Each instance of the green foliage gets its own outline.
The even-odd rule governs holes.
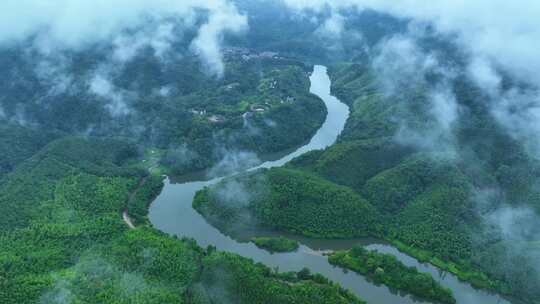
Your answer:
[[[341,136],[341,140],[370,139],[393,136],[399,127],[397,120],[399,116],[404,114],[403,103],[398,102],[394,99],[383,96],[378,88],[379,84],[374,74],[369,67],[364,65],[363,64],[343,64],[333,67],[329,70],[332,81],[332,93],[345,103],[349,105],[351,113],[344,130]]]
[[[193,292],[197,300],[193,303],[244,303],[249,304],[314,303],[326,303],[330,304],[339,303],[363,303],[346,291],[316,276],[311,276],[307,279],[301,279],[294,275],[292,277],[286,274],[278,274],[262,264],[256,264],[252,261],[232,254],[216,252],[207,256],[203,260],[204,268],[201,277],[201,282],[194,287]]]
[[[0,155],[3,155],[0,159],[0,181],[4,175],[12,171],[18,164],[27,159],[56,137],[56,135],[49,132],[37,131],[17,125],[4,123],[0,122]]]
[[[412,152],[408,148],[400,146],[394,143],[388,138],[383,138],[379,139],[351,141],[340,142],[322,151],[311,152],[294,160],[288,166],[309,170],[340,185],[348,186],[359,192],[366,181],[380,172],[396,165],[406,156]]]
[[[235,255],[202,250],[193,240],[179,240],[145,225],[132,230],[122,221],[121,212],[127,208],[144,224],[146,213],[143,209],[162,187],[161,179],[153,176],[142,178],[141,172],[128,166],[129,145],[119,141],[107,140],[63,139],[51,144],[9,174],[2,186],[2,198],[0,202],[3,213],[0,219],[3,226],[0,235],[0,302],[8,304],[72,302],[71,303],[205,303],[205,299],[222,302],[221,294],[231,295],[230,301],[237,303],[362,303],[353,296],[319,276],[304,276],[300,280],[295,273],[278,274],[261,265]]]
[[[123,163],[131,154],[130,146],[120,141],[108,140],[86,140],[78,138],[70,138],[54,142],[20,166],[8,176],[2,186],[0,205],[4,212],[0,220],[2,231],[0,235],[0,246],[5,249],[0,255],[0,277],[6,277],[11,279],[1,282],[0,303],[32,303],[41,297],[47,287],[54,283],[53,272],[60,272],[76,263],[81,253],[92,247],[109,242],[117,235],[125,231],[126,227],[119,216],[119,211],[123,208],[130,189],[138,177],[139,171],[120,167],[113,163]]]
[[[206,79],[198,89],[180,97],[169,105],[175,109],[162,109],[167,113],[158,113],[158,117],[166,121],[160,122],[165,132],[158,146],[169,149],[161,162],[176,173],[209,168],[220,160],[226,150],[250,150],[261,154],[275,152],[294,147],[309,139],[324,120],[326,112],[323,103],[317,98],[309,93],[309,81],[307,75],[307,67],[296,61],[286,61],[274,59],[258,59],[244,60],[237,56],[227,57],[227,69],[223,79]],[[184,113],[185,119],[179,120],[179,113]]]
[[[298,242],[279,236],[281,237],[256,237],[252,238],[252,241],[257,247],[265,249],[271,252],[291,252],[297,250],[299,246]]]
[[[220,187],[227,187],[228,179],[213,188],[204,190],[196,195],[194,202],[194,207],[212,222],[226,230],[240,226],[257,224],[314,237],[343,238],[358,236],[366,236],[375,232],[378,226],[378,213],[367,201],[349,189],[332,183],[311,174],[289,169],[277,168],[237,177],[234,181],[241,184],[246,183],[245,189],[252,191],[257,191],[246,204],[235,204],[225,203],[220,195]],[[258,191],[257,187],[264,187]],[[253,183],[259,181],[258,185]],[[250,216],[245,216],[247,212]]]
[[[76,134],[89,134],[93,136],[130,138],[142,146],[168,150],[162,163],[178,174],[208,168],[221,160],[223,149],[251,150],[261,153],[271,153],[294,147],[309,139],[324,120],[325,109],[321,101],[309,93],[308,71],[311,67],[298,60],[257,56],[262,51],[251,49],[253,57],[247,61],[240,53],[226,51],[224,56],[225,72],[222,78],[206,74],[196,56],[173,56],[165,64],[150,52],[142,51],[130,61],[116,68],[115,76],[109,79],[111,86],[131,97],[124,100],[126,113],[118,115],[110,112],[110,98],[93,94],[87,84],[102,66],[110,64],[111,48],[90,48],[72,53],[64,63],[71,80],[64,90],[57,90],[53,79],[36,77],[36,63],[46,59],[32,52],[19,52],[14,48],[0,50],[0,66],[4,72],[0,82],[3,97],[0,101],[0,125],[9,117],[22,121],[33,130],[16,127],[1,128],[0,135],[0,150],[7,157],[0,160],[0,176],[13,169],[15,162],[29,157],[50,140],[47,133]],[[252,111],[254,105],[264,105],[266,109],[263,113]],[[180,46],[175,44],[175,52],[188,51]],[[250,113],[246,123],[242,116]]]
[[[483,226],[480,217],[485,210],[498,208],[502,204],[514,206],[526,206],[539,211],[538,181],[540,177],[538,161],[531,158],[522,143],[510,136],[493,118],[489,103],[479,90],[464,77],[459,77],[451,84],[461,113],[452,128],[452,138],[440,141],[443,135],[431,140],[432,147],[427,150],[449,152],[452,157],[446,160],[434,154],[392,158],[392,152],[381,154],[379,160],[371,161],[376,164],[386,159],[396,159],[395,163],[385,167],[375,167],[368,180],[361,174],[367,170],[353,163],[362,163],[362,154],[366,147],[349,153],[358,155],[358,160],[349,155],[349,165],[333,164],[337,171],[347,177],[336,181],[351,187],[366,198],[382,215],[383,236],[409,254],[449,271],[478,287],[491,288],[528,302],[538,297],[537,282],[540,277],[531,270],[534,263],[515,250],[495,236],[489,227]],[[349,144],[358,139],[378,140],[391,136],[398,140],[405,135],[398,131],[411,130],[421,137],[437,126],[432,125],[433,119],[425,94],[425,84],[407,83],[400,87],[398,96],[379,95],[380,79],[375,78],[369,64],[348,64],[335,65],[330,71],[333,82],[333,92],[351,106],[351,117],[340,139],[341,144]],[[333,153],[329,149],[303,162],[300,167],[316,172],[315,165]],[[489,198],[478,197],[478,189],[494,190],[496,194]],[[397,143],[387,144],[388,151],[404,150]],[[516,259],[522,262],[512,264],[511,270],[506,267],[508,261]],[[323,172],[322,176],[332,179],[334,175]],[[416,147],[425,151],[427,147]]]
[[[65,138],[52,143],[23,164],[0,185],[0,205],[3,211],[3,215],[0,219],[0,228],[4,231],[10,231],[17,228],[24,228],[34,219],[40,217],[47,208],[40,208],[46,204],[56,204],[60,201],[66,201],[60,196],[65,193],[55,188],[65,186],[69,190],[75,187],[70,187],[70,183],[83,183],[87,187],[86,194],[76,193],[70,193],[74,199],[84,200],[84,204],[90,204],[89,197],[93,197],[92,189],[97,189],[96,180],[98,175],[106,186],[99,193],[101,202],[116,199],[125,190],[127,181],[117,185],[108,185],[106,177],[111,176],[137,176],[143,173],[138,170],[117,166],[135,154],[133,146],[118,141],[106,139],[93,139],[88,141],[80,138]],[[76,176],[83,171],[96,177],[82,177],[77,180]],[[108,208],[109,206],[94,205],[88,208]],[[121,204],[117,204],[116,208],[121,208]],[[122,186],[121,190],[114,188]],[[78,206],[65,206],[73,208]],[[75,200],[69,204],[75,204]],[[92,196],[87,195],[92,192]]]
[[[348,251],[339,251],[332,254],[329,258],[330,263],[352,270],[366,276],[375,282],[384,284],[393,289],[404,291],[420,298],[441,303],[456,303],[451,291],[443,287],[432,278],[430,274],[421,273],[414,267],[408,267],[399,261],[392,255],[379,253],[376,251],[369,251],[361,247],[356,247]]]
[[[133,191],[128,200],[127,209],[129,215],[135,225],[143,224],[148,222],[147,218],[149,205],[159,194],[163,187],[163,178],[159,176],[149,175],[141,180],[137,188]]]
[[[503,134],[471,99],[478,97],[458,90],[458,101],[471,110],[466,116],[471,115],[457,126],[455,139],[470,150],[439,154],[433,151],[444,150],[449,146],[434,147],[429,153],[415,153],[416,148],[400,144],[392,136],[396,133],[398,125],[421,133],[430,129],[430,118],[424,88],[411,86],[400,96],[388,97],[377,94],[377,82],[365,66],[345,64],[330,70],[334,83],[333,91],[351,106],[352,113],[338,144],[322,151],[314,151],[292,161],[287,167],[295,170],[271,170],[264,174],[268,188],[257,192],[256,199],[251,199],[247,207],[229,208],[230,204],[219,204],[219,197],[209,190],[199,194],[195,205],[201,213],[226,231],[231,225],[239,229],[254,225],[263,225],[316,237],[338,237],[356,235],[342,226],[354,227],[360,223],[370,223],[365,227],[353,229],[384,238],[411,255],[449,271],[479,287],[490,288],[525,299],[532,299],[536,291],[532,287],[537,277],[528,266],[531,262],[521,257],[522,265],[515,263],[516,271],[510,271],[496,265],[510,259],[510,253],[493,249],[502,245],[500,241],[489,236],[481,241],[482,222],[475,204],[475,188],[499,188],[504,195],[495,199],[508,201],[513,205],[526,205],[538,209],[538,164],[524,153],[514,140]],[[342,203],[341,197],[328,189],[328,184],[319,178],[315,182],[313,174],[343,186],[340,191],[347,194],[352,188],[365,204],[377,210],[368,217],[373,221],[366,221],[364,216],[349,220],[348,214],[356,214],[357,206]],[[250,189],[254,189],[249,180],[238,179]],[[318,201],[317,208],[313,208],[307,201]],[[329,192],[334,199],[327,199]],[[341,221],[329,220],[338,217]]]

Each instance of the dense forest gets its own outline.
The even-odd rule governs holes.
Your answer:
[[[297,250],[299,247],[299,243],[296,241],[288,239],[284,237],[253,237],[252,241],[257,247],[265,249],[272,253],[277,252],[291,252]]]
[[[477,286],[490,287],[530,302],[539,297],[537,287],[540,279],[532,263],[537,255],[532,246],[535,240],[532,233],[520,241],[530,242],[528,254],[515,250],[515,240],[507,240],[484,220],[491,211],[506,206],[530,208],[538,210],[537,189],[535,185],[538,179],[538,163],[525,149],[522,145],[495,123],[485,103],[487,97],[464,78],[459,78],[451,84],[459,106],[468,109],[455,123],[454,145],[442,142],[426,154],[426,148],[409,143],[397,141],[393,132],[400,126],[391,117],[400,117],[408,122],[418,119],[418,113],[412,114],[411,109],[421,109],[426,104],[423,98],[409,100],[393,107],[384,106],[397,97],[383,97],[372,94],[378,80],[367,76],[369,68],[353,65],[345,65],[335,69],[333,75],[336,94],[353,107],[353,113],[361,110],[362,114],[352,115],[338,146],[354,140],[381,140],[391,136],[395,144],[386,147],[387,151],[396,155],[397,160],[391,163],[370,162],[376,166],[368,178],[346,183],[372,203],[376,208],[389,217],[387,227],[388,238],[395,241],[404,251],[457,274],[462,279],[468,280]],[[306,167],[311,167],[327,158],[340,159],[335,163],[349,164],[351,156],[341,157],[334,152],[340,149],[335,147],[323,153],[331,153],[312,162]],[[341,184],[324,165],[316,172]],[[487,201],[479,197],[487,189],[497,189]],[[374,131],[368,132],[358,126],[375,126]],[[427,127],[414,123],[421,130]],[[366,87],[366,82],[376,83]],[[404,86],[405,93],[411,88]],[[357,157],[366,152],[358,152]],[[419,153],[410,153],[416,149]]]
[[[383,239],[421,262],[428,262],[477,287],[500,293],[516,303],[539,304],[540,295],[540,225],[540,162],[534,152],[537,134],[526,122],[537,119],[526,110],[538,111],[537,89],[497,64],[495,69],[500,78],[495,96],[470,78],[473,52],[459,45],[458,34],[441,35],[437,26],[372,10],[338,9],[329,5],[296,13],[280,0],[234,0],[239,12],[246,15],[248,26],[242,34],[214,33],[224,75],[212,75],[190,43],[198,34],[196,30],[213,16],[208,10],[197,11],[187,20],[165,17],[171,28],[170,54],[164,56],[152,44],[136,46],[138,27],[120,33],[136,51],[127,59],[118,59],[118,39],[71,49],[58,45],[41,51],[41,34],[10,44],[0,39],[0,266],[0,303],[297,303],[364,303],[341,287],[306,269],[296,273],[283,273],[234,254],[201,247],[192,240],[169,236],[150,227],[147,208],[163,187],[163,174],[178,175],[206,170],[208,176],[223,175],[258,162],[263,156],[296,147],[307,141],[325,120],[326,112],[322,102],[309,92],[309,78],[313,64],[327,64],[332,81],[332,93],[351,108],[350,116],[336,144],[323,150],[309,152],[281,168],[243,173],[197,193],[192,206],[212,224],[231,237],[245,229],[266,228],[317,238],[337,239],[367,237]],[[453,303],[452,295],[429,276],[403,266],[394,257],[358,248],[334,253],[328,261],[360,273],[378,283],[433,301]],[[272,252],[296,250],[300,244],[285,238],[253,237],[254,244]],[[514,133],[498,119],[501,95],[513,116]],[[221,195],[233,186],[245,192],[239,196]],[[124,214],[137,227],[133,229],[122,219]],[[521,29],[512,35],[522,38],[526,30]],[[399,60],[412,64],[413,68],[401,66]],[[155,27],[154,19],[143,26]],[[404,51],[404,58],[392,51]]]
[[[237,303],[362,303],[353,296],[320,276],[290,273],[283,274],[236,255],[200,248],[191,240],[174,238],[150,228],[142,210],[159,191],[161,183],[153,182],[157,179],[131,165],[131,158],[138,156],[135,146],[118,140],[67,138],[52,142],[37,154],[21,164],[2,181],[0,201],[4,215],[1,220],[0,248],[0,303],[57,303],[63,301],[86,303],[214,303],[226,300]],[[130,215],[135,217],[138,228],[130,229],[122,220],[121,211],[130,208]]]
[[[478,287],[493,289],[526,302],[534,303],[540,283],[534,260],[538,256],[534,228],[527,235],[527,239],[504,239],[485,222],[486,214],[502,206],[527,207],[538,210],[537,181],[538,163],[526,153],[522,146],[495,124],[475,100],[481,98],[470,85],[456,80],[454,87],[461,106],[470,108],[469,117],[458,121],[455,141],[466,149],[449,151],[449,146],[442,137],[438,145],[430,149],[396,139],[401,121],[406,121],[417,133],[430,128],[430,119],[421,117],[430,115],[422,91],[411,92],[416,99],[405,99],[407,86],[398,96],[386,96],[377,93],[378,81],[370,72],[369,66],[356,63],[336,65],[331,69],[335,94],[352,107],[351,116],[337,144],[323,151],[314,151],[293,160],[287,169],[275,169],[246,176],[236,177],[235,182],[247,184],[256,193],[250,201],[244,203],[220,201],[219,188],[230,182],[226,180],[214,187],[198,194],[193,206],[210,221],[225,231],[234,234],[230,227],[236,228],[248,225],[260,225],[314,237],[341,238],[370,235],[388,240],[401,250],[423,261],[428,261],[444,270],[449,271]],[[484,189],[498,189],[489,205],[479,207],[478,195]],[[515,243],[524,249],[516,252]]]
[[[380,253],[367,250],[362,247],[355,247],[350,250],[332,253],[329,258],[329,262],[335,265],[341,266],[359,273],[365,275],[377,283],[382,283],[392,288],[405,291],[417,297],[441,303],[456,303],[451,291],[443,287],[438,283],[428,274],[419,272],[413,267],[407,267],[397,260],[393,255]]]
[[[195,209],[201,213],[212,223],[231,233],[251,225],[260,225],[297,233],[312,237],[327,238],[339,238],[367,236],[377,227],[378,213],[367,201],[349,189],[332,183],[307,173],[281,168],[276,168],[242,175],[231,180],[226,180],[197,194],[193,203]],[[229,183],[246,183],[246,187],[253,194],[247,202],[237,202],[236,198],[223,197],[221,189],[229,187]],[[245,216],[249,214],[254,216]]]
[[[199,63],[193,56],[181,58],[165,66],[150,53],[141,54],[131,62],[115,67],[114,72],[102,73],[103,65],[112,65],[107,60],[107,52],[100,50],[92,50],[71,59],[66,65],[73,65],[77,62],[75,77],[69,88],[59,93],[49,92],[49,79],[41,79],[34,76],[36,58],[17,53],[12,50],[0,50],[0,57],[11,60],[0,60],[0,65],[7,75],[16,74],[18,78],[0,83],[0,88],[5,96],[0,101],[3,116],[11,118],[7,122],[23,125],[30,130],[44,129],[49,133],[125,137],[137,142],[142,148],[160,151],[162,167],[177,174],[210,168],[231,153],[246,150],[261,154],[276,152],[295,147],[309,139],[324,119],[326,113],[321,101],[309,93],[309,74],[311,67],[297,60],[237,47],[230,47],[225,58],[226,72],[222,78],[210,77],[200,70]],[[22,140],[31,136],[30,132],[12,129],[9,136],[17,134]],[[36,152],[29,147],[23,152],[10,151],[8,155]],[[112,98],[116,110],[112,111],[108,98]],[[35,138],[36,146],[48,136],[42,135],[43,139]],[[39,107],[44,102],[48,105],[45,110]],[[21,92],[34,94],[21,96]]]

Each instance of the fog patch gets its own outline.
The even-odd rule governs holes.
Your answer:
[[[70,283],[65,280],[56,278],[58,279],[54,279],[56,282],[52,289],[44,294],[39,301],[40,304],[68,304],[73,303],[75,298],[73,294],[70,289]]]
[[[160,286],[154,286],[148,283],[140,273],[124,271],[99,255],[93,254],[82,256],[79,262],[64,272],[54,275],[53,279],[54,285],[40,297],[40,303],[70,303],[79,302],[91,292],[95,292],[94,288],[99,285],[105,285],[105,288],[114,287],[118,292],[113,295],[127,301],[133,300],[140,294],[149,292],[154,288]]]
[[[320,35],[321,37],[330,39],[334,40],[341,39],[342,34],[345,29],[345,19],[340,13],[336,12],[332,12],[329,18],[323,21],[323,22],[316,31],[316,34]]]
[[[162,86],[158,91],[158,95],[165,98],[170,97],[174,89],[173,87],[169,86]]]
[[[293,10],[304,11],[309,10],[321,12],[329,9],[335,11],[346,9],[352,9],[359,12],[369,9],[389,14],[399,18],[405,18],[433,24],[435,29],[438,33],[455,35],[462,48],[467,50],[474,57],[478,56],[495,61],[513,73],[517,77],[524,80],[534,79],[535,83],[540,83],[540,78],[537,72],[540,68],[540,59],[537,55],[537,43],[540,39],[540,32],[538,28],[538,15],[540,15],[540,3],[523,0],[519,0],[510,2],[502,0],[478,0],[473,2],[451,1],[436,1],[421,3],[417,0],[396,1],[386,0],[283,0]]]
[[[513,285],[519,284],[519,291],[534,294],[540,281],[540,227],[540,216],[529,206],[521,205],[516,202],[509,203],[502,189],[495,186],[488,188],[476,189],[471,198],[475,203],[475,212],[481,223],[480,229],[476,229],[472,232],[473,248],[472,260],[477,264],[482,266],[487,273],[495,274],[498,278],[508,278]]]
[[[210,203],[213,205],[209,212],[204,212],[204,216],[211,222],[215,223],[219,227],[226,233],[238,238],[243,239],[246,234],[249,234],[257,229],[261,223],[253,213],[253,208],[259,199],[267,197],[270,193],[270,189],[268,185],[268,181],[263,171],[257,171],[255,172],[245,173],[225,179],[208,189],[209,193]]]
[[[265,125],[271,128],[273,128],[277,127],[277,123],[273,120],[266,118],[262,121],[266,124]]]
[[[125,297],[130,297],[137,293],[145,292],[143,291],[149,287],[142,275],[133,273],[123,273],[119,283],[120,289]]]
[[[223,56],[221,52],[221,44],[225,34],[230,32],[235,33],[239,33],[247,28],[247,16],[239,15],[235,7],[228,5],[222,5],[216,10],[211,12],[208,18],[208,22],[202,25],[199,29],[198,36],[191,42],[191,48],[202,58],[206,68],[210,73],[219,77],[223,76],[224,70]]]
[[[531,208],[525,207],[519,207],[503,206],[485,215],[486,222],[489,226],[497,231],[501,237],[503,241],[513,242],[528,241],[538,238],[540,231],[540,217]]]
[[[261,163],[261,161],[255,153],[247,151],[240,151],[234,150],[220,149],[219,153],[222,157],[220,161],[210,169],[207,175],[211,178],[233,174],[241,171],[245,169],[253,167]]]
[[[246,184],[234,179],[228,179],[221,184],[213,191],[213,195],[217,197],[219,201],[225,204],[229,207],[238,208],[247,207],[252,199],[254,195],[248,189]]]
[[[89,81],[89,92],[107,101],[106,108],[113,117],[124,116],[128,115],[131,111],[128,106],[125,99],[127,94],[123,92],[113,84],[106,74],[98,71]]]
[[[161,161],[168,165],[172,166],[175,168],[187,168],[191,167],[192,163],[199,158],[199,154],[192,150],[184,143],[180,145],[176,146],[169,147],[166,152]]]
[[[195,284],[192,290],[199,298],[203,299],[202,303],[215,303],[232,304],[237,302],[231,291],[230,285],[234,284],[234,278],[225,267],[218,265],[212,265],[212,267],[207,267],[205,268],[201,278],[201,283]]]
[[[540,3],[523,0],[509,2],[501,0],[481,0],[472,2],[448,1],[434,1],[420,5],[417,0],[410,0],[397,2],[388,0],[321,0],[309,1],[301,0],[284,0],[285,4],[295,11],[325,13],[330,24],[334,13],[346,10],[360,12],[371,10],[388,14],[396,18],[409,21],[409,25],[421,24],[427,25],[434,35],[447,37],[459,50],[466,64],[462,77],[467,76],[492,99],[494,116],[514,137],[524,141],[536,158],[540,158],[540,149],[535,135],[540,129],[538,119],[538,106],[540,83],[540,57],[537,52],[540,35],[538,20],[540,13]],[[415,45],[402,39],[391,38],[384,46],[391,52],[405,54],[401,56],[389,54],[378,59],[380,64],[395,65],[396,61],[402,62],[398,69],[390,69],[390,73],[383,74],[387,92],[394,92],[399,89],[400,85],[409,81],[414,83],[422,76],[424,70],[436,67],[436,58],[430,56],[418,58]],[[514,89],[503,88],[505,82],[501,72],[514,80]],[[400,60],[387,61],[393,57]],[[421,30],[415,34],[422,36]],[[395,81],[397,75],[402,79]]]
[[[456,154],[454,128],[459,116],[459,107],[453,91],[452,82],[456,74],[452,67],[444,66],[438,59],[437,54],[422,50],[417,43],[413,32],[406,35],[397,35],[384,40],[371,51],[373,58],[372,66],[376,76],[379,89],[390,102],[397,102],[400,110],[395,115],[394,120],[399,123],[398,130],[394,136],[395,140],[401,144],[414,146],[422,150],[446,152],[451,155]]]
[[[485,58],[479,58],[473,58],[467,68],[467,71],[472,80],[485,92],[487,92],[490,96],[494,97],[498,95],[501,85],[502,80],[500,76],[496,71],[491,63]]]
[[[417,45],[413,37],[402,35],[397,35],[384,40],[373,50],[374,56],[372,65],[375,71],[383,93],[388,96],[393,96],[401,94],[404,89],[425,84],[425,79],[426,73],[433,71],[438,68],[439,64],[434,54],[424,53]]]
[[[160,24],[154,24],[150,23],[145,27],[134,33],[125,33],[118,36],[113,40],[113,47],[112,60],[118,63],[125,63],[131,61],[143,49],[147,47],[151,48],[153,51],[155,56],[161,60],[165,60],[167,55],[172,51],[172,43],[183,38],[178,33],[174,31],[175,25],[171,22],[164,22]]]
[[[56,53],[62,50],[81,51],[99,45],[106,45],[114,41],[115,50],[114,59],[123,62],[132,59],[139,49],[148,46],[153,49],[157,57],[161,57],[170,51],[171,42],[176,39],[170,20],[186,22],[185,27],[194,26],[195,15],[205,15],[209,18],[200,25],[197,35],[191,44],[209,71],[219,76],[223,73],[223,64],[221,54],[221,43],[225,33],[238,34],[247,28],[247,18],[239,13],[234,4],[227,0],[186,0],[182,1],[166,0],[150,1],[134,0],[117,0],[109,1],[101,0],[89,2],[66,0],[56,0],[44,2],[39,0],[22,0],[17,2],[7,1],[0,2],[0,45],[10,45],[30,42],[41,54],[48,55]],[[148,24],[158,24],[153,28],[147,29]],[[129,36],[125,33],[136,33]]]
[[[65,93],[67,93],[72,86],[74,86],[75,78],[68,71],[69,65],[72,64],[64,55],[59,54],[55,56],[50,56],[40,59],[35,68],[36,75],[41,82],[46,84],[49,88],[48,94],[53,96]]]
[[[540,130],[540,91],[535,89],[523,90],[513,88],[500,95],[495,101],[492,107],[492,113],[499,123],[506,128],[512,137],[524,143],[530,155],[540,160],[540,140],[538,137]]]

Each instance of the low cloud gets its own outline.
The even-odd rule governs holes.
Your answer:
[[[128,302],[133,301],[138,298],[143,294],[153,292],[161,287],[159,285],[147,282],[142,273],[125,271],[102,256],[94,254],[89,254],[81,257],[79,261],[66,272],[53,275],[53,284],[41,297],[39,303],[44,304],[54,303],[55,304],[64,304],[84,301],[85,297],[92,296],[91,292],[95,292],[94,287],[105,284],[109,288],[113,286],[121,293],[114,294],[117,298]]]
[[[128,94],[115,87],[105,74],[98,72],[90,79],[89,85],[89,92],[97,96],[106,100],[106,108],[110,113],[114,117],[124,116],[129,114],[131,112],[127,104],[125,99]]]
[[[348,9],[364,10],[371,9],[402,18],[408,18],[419,21],[432,23],[440,33],[456,33],[461,44],[469,50],[473,56],[481,55],[502,65],[514,72],[520,77],[525,78],[533,77],[540,82],[540,77],[537,72],[540,68],[540,59],[537,55],[537,41],[540,41],[540,30],[538,26],[538,17],[540,13],[540,3],[533,2],[526,0],[519,0],[510,2],[502,0],[479,0],[471,2],[459,1],[434,1],[428,2],[417,0],[392,1],[387,0],[283,0],[290,7],[297,10],[304,10],[308,9],[318,11]]]
[[[224,72],[224,65],[221,52],[221,43],[226,32],[240,32],[246,28],[247,20],[245,16],[239,15],[235,8],[229,5],[223,5],[217,10],[211,11],[207,22],[200,27],[197,38],[191,44],[193,50],[203,58],[207,68],[213,75],[222,76]]]
[[[73,63],[69,59],[62,55],[57,55],[57,56],[46,58],[38,62],[34,70],[40,82],[46,84],[49,88],[48,95],[57,95],[68,92],[72,86],[74,86],[75,79],[71,74],[67,72],[69,65]]]
[[[540,129],[540,124],[538,118],[540,78],[538,71],[540,67],[540,57],[537,50],[540,39],[540,28],[538,18],[540,14],[540,2],[533,2],[526,0],[509,1],[499,0],[454,1],[433,1],[407,0],[401,1],[379,0],[282,0],[291,8],[299,12],[311,11],[320,12],[350,10],[362,11],[370,9],[418,24],[429,24],[431,29],[437,34],[452,38],[467,59],[466,74],[489,95],[495,104],[494,112],[501,125],[506,127],[516,137],[525,138],[529,146],[537,146],[530,135]],[[525,84],[529,87],[526,92],[503,92],[502,87],[503,73],[509,74],[516,82]],[[394,44],[392,47],[405,49],[411,46]],[[532,155],[540,159],[540,149]],[[404,57],[405,62],[415,59]],[[525,107],[522,100],[528,100]],[[403,81],[408,81],[407,77],[403,77]]]
[[[260,159],[259,159],[255,153],[246,151],[238,151],[221,149],[219,154],[223,155],[220,161],[213,167],[209,171],[208,176],[212,178],[237,173],[245,169],[253,167],[261,163]]]
[[[439,60],[437,54],[424,50],[418,46],[416,32],[409,31],[405,34],[396,35],[382,41],[371,50],[372,66],[376,76],[380,91],[387,97],[401,104],[401,109],[394,118],[399,125],[395,138],[400,143],[417,147],[423,150],[435,150],[455,153],[454,127],[458,118],[459,108],[456,98],[453,92],[452,82],[456,74],[451,67],[443,65]],[[431,82],[433,77],[440,78],[436,85]]]
[[[496,229],[502,239],[507,242],[516,242],[529,241],[537,235],[540,229],[538,225],[540,218],[531,208],[525,207],[518,207],[504,206],[506,207],[499,208],[489,213],[485,216],[487,223],[494,229]]]
[[[398,95],[403,92],[403,88],[414,86],[424,85],[426,74],[439,68],[439,64],[434,54],[426,53],[419,48],[414,38],[404,35],[395,35],[383,41],[372,50],[373,56],[373,66],[377,76],[378,82],[382,84],[382,92],[387,95]]]
[[[333,12],[329,18],[327,18],[317,30],[317,33],[323,37],[333,39],[339,39],[344,30],[344,26],[345,18],[341,14],[337,12]]]
[[[113,41],[113,47],[114,49],[112,57],[113,61],[117,63],[125,63],[131,61],[144,47],[150,47],[159,59],[164,60],[167,54],[172,51],[172,44],[177,40],[183,38],[175,36],[181,34],[174,31],[175,28],[173,23],[169,22],[165,22],[160,24],[150,24],[146,27],[133,34],[126,33],[116,37]]]
[[[200,26],[197,36],[192,44],[210,72],[220,75],[224,72],[220,51],[222,38],[225,33],[238,33],[247,28],[247,18],[239,13],[235,6],[229,0],[185,0],[181,1],[167,0],[148,1],[142,0],[98,0],[94,1],[62,0],[43,1],[35,0],[10,0],[0,3],[0,45],[9,45],[31,41],[34,46],[44,55],[56,54],[60,50],[80,50],[99,44],[114,42],[116,48],[115,57],[120,60],[129,60],[140,47],[151,46],[159,57],[169,50],[172,41],[179,38],[173,36],[172,26],[169,20],[179,20],[186,24],[194,25],[195,16],[200,12],[205,13],[208,17]],[[158,24],[150,31],[145,28],[149,23]],[[130,38],[126,38],[125,33],[136,33]]]
[[[164,157],[161,161],[169,166],[180,169],[186,168],[190,168],[193,162],[197,160],[200,156],[196,152],[192,150],[184,143],[180,145],[176,146],[169,147]]]

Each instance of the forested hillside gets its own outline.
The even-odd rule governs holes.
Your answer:
[[[195,194],[192,207],[231,240],[248,231],[251,249],[278,259],[280,255],[305,254],[295,235],[316,243],[331,239],[348,244],[349,239],[378,240],[419,261],[439,267],[444,278],[448,271],[464,282],[516,304],[540,304],[540,83],[538,58],[535,48],[540,40],[538,18],[540,7],[532,2],[455,1],[219,0],[179,1],[26,1],[0,3],[0,303],[106,303],[267,304],[364,303],[360,297],[308,269],[286,273],[214,247],[201,248],[195,240],[168,235],[149,223],[149,207],[163,189],[166,174],[171,181],[227,177]],[[441,286],[445,281],[407,267],[392,256],[356,247],[327,253],[329,263],[365,276],[368,282],[388,286],[388,294],[415,296],[431,302],[471,304]],[[350,115],[336,143],[322,150],[307,152],[282,167],[232,174],[288,152],[309,141],[330,114],[322,100],[310,92],[310,77],[314,65],[327,65],[332,84],[331,93],[350,108]],[[274,237],[254,234],[271,230]],[[327,255],[317,255],[325,264]]]
[[[459,81],[455,83],[455,89],[461,106],[470,108],[469,117],[458,122],[455,147],[439,136],[440,143],[428,148],[396,137],[405,122],[418,133],[427,130],[429,111],[412,113],[428,106],[421,92],[416,92],[415,98],[407,99],[407,91],[401,91],[398,97],[377,95],[377,80],[369,75],[369,68],[356,64],[335,66],[333,70],[334,92],[352,108],[351,116],[337,144],[322,151],[314,151],[292,161],[288,169],[276,169],[235,178],[233,182],[247,185],[255,194],[248,202],[224,201],[219,196],[219,189],[232,182],[226,180],[214,187],[198,194],[194,204],[195,208],[224,231],[252,225],[259,225],[316,237],[339,238],[368,235],[386,239],[407,253],[453,273],[476,286],[495,290],[530,303],[535,303],[539,276],[533,266],[538,253],[534,246],[536,239],[533,230],[527,232],[528,239],[519,241],[519,246],[525,246],[526,251],[516,251],[514,242],[499,235],[486,220],[486,215],[502,206],[527,207],[538,210],[537,190],[538,165],[518,143],[497,127],[475,100],[483,96],[473,94],[474,89]],[[479,193],[486,189],[498,189],[489,204],[479,200]]]
[[[0,180],[6,174],[15,169],[15,167],[23,161],[29,158],[57,136],[51,132],[42,132],[29,128],[24,127],[17,124],[0,124],[0,153],[2,157],[0,160]]]
[[[362,302],[320,276],[298,276],[293,273],[279,274],[264,266],[232,254],[217,252],[211,248],[204,250],[191,241],[170,237],[149,227],[143,213],[137,217],[138,228],[130,230],[121,215],[122,210],[136,206],[147,206],[160,188],[146,172],[129,167],[130,159],[137,156],[134,146],[118,140],[67,138],[53,142],[21,165],[5,179],[1,186],[0,206],[3,211],[0,236],[0,297],[1,303],[57,303],[61,301],[93,303],[214,303],[226,299],[235,303],[359,303]]]
[[[361,247],[355,247],[350,250],[333,253],[329,258],[329,262],[365,275],[377,283],[383,283],[394,289],[406,291],[420,298],[422,298],[440,303],[456,303],[451,291],[440,286],[429,274],[421,273],[414,267],[407,267],[400,262],[392,255],[379,253],[376,251],[369,251]]]
[[[324,119],[325,111],[321,101],[309,93],[309,73],[312,68],[300,61],[258,51],[236,47],[230,47],[225,58],[226,73],[220,78],[205,74],[196,58],[187,56],[165,64],[149,52],[144,52],[126,63],[114,64],[106,50],[91,49],[64,59],[56,72],[60,74],[42,78],[35,75],[42,67],[35,64],[55,64],[37,54],[33,57],[10,49],[0,49],[0,65],[7,75],[19,75],[13,79],[0,82],[0,89],[4,95],[0,100],[0,124],[25,125],[1,131],[22,141],[38,130],[44,130],[48,133],[61,132],[68,134],[100,136],[118,136],[130,138],[146,149],[158,149],[161,153],[161,163],[167,168],[177,174],[210,168],[231,153],[246,150],[259,154],[275,152],[294,147],[309,139]],[[35,152],[29,147],[20,153],[10,150],[7,156]],[[67,77],[66,83],[54,84],[61,77]],[[8,168],[7,162],[1,168]],[[33,145],[40,141],[35,139]]]

